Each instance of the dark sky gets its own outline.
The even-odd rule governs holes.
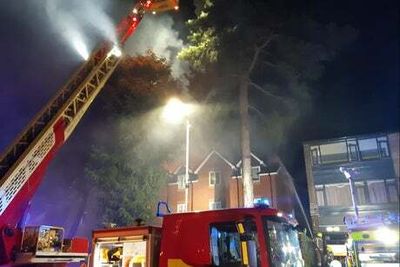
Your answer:
[[[309,140],[329,138],[349,135],[399,130],[399,1],[316,1],[304,1],[307,10],[323,22],[335,22],[341,25],[349,24],[359,31],[357,40],[326,66],[325,74],[320,81],[313,86],[313,109],[309,114],[303,114],[298,122],[292,127],[288,144],[281,150],[281,155],[303,193],[305,188],[304,162],[302,155],[302,142]],[[0,25],[2,60],[0,66],[0,150],[4,150],[34,115],[59,88],[81,61],[74,51],[60,37],[57,31],[50,25],[42,8],[36,6],[28,1],[0,1]],[[31,217],[30,223],[58,224],[61,218],[50,218],[44,210],[57,208],[57,199],[65,197],[78,199],[76,203],[81,203],[79,192],[71,192],[64,190],[75,186],[80,175],[79,171],[66,172],[66,167],[83,168],[82,160],[68,158],[67,155],[80,154],[85,134],[85,121],[91,120],[89,114],[78,129],[49,170],[44,187],[40,189],[32,204],[36,215]],[[183,18],[190,14],[192,4],[182,0]],[[69,217],[73,218],[77,211],[73,206],[63,207],[72,213]],[[83,229],[80,233],[86,234],[89,229]]]

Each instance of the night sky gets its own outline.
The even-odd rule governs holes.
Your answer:
[[[287,145],[282,148],[280,155],[295,179],[300,191],[304,192],[306,187],[302,149],[302,142],[310,140],[379,132],[398,131],[399,127],[399,1],[304,1],[307,10],[321,22],[334,22],[340,25],[349,24],[358,31],[357,40],[338,55],[335,60],[327,65],[322,79],[313,85],[312,112],[303,115],[292,127]],[[0,25],[2,60],[0,67],[0,149],[4,150],[35,114],[70,76],[81,60],[70,46],[60,38],[59,33],[50,23],[41,4],[37,5],[28,0],[18,1],[0,1]],[[85,131],[92,115],[88,114],[50,168],[45,182],[32,203],[32,214],[39,214],[30,218],[30,223],[55,224],[59,223],[59,219],[49,218],[43,210],[56,208],[57,199],[66,196],[79,199],[79,192],[69,193],[65,188],[73,188],[78,182],[82,172],[77,170],[83,168],[83,160],[71,159],[69,155],[73,155],[88,147],[82,148],[82,140],[91,139]],[[183,14],[174,16],[180,22],[191,15],[193,5],[187,1],[181,1]],[[81,229],[77,233],[86,234],[89,229]],[[100,1],[109,5],[112,1]],[[181,23],[174,28],[182,29]],[[121,5],[121,0],[112,3]]]

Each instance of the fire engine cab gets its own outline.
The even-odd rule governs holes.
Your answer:
[[[299,243],[295,220],[276,210],[265,207],[258,207],[254,208],[244,208],[170,214],[164,216],[162,227],[152,226],[138,226],[97,230],[93,232],[91,265],[95,267],[131,267],[158,266],[162,267],[189,266],[247,266],[258,267],[289,266],[300,267],[304,266]]]

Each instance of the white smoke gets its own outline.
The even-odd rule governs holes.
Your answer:
[[[179,38],[179,35],[177,31],[173,29],[173,20],[169,15],[154,16],[147,14],[143,19],[136,32],[127,42],[124,51],[131,55],[144,53],[150,49],[158,56],[166,58],[171,65],[172,73],[173,77],[180,80],[185,85],[189,84],[184,75],[189,73],[189,68],[187,63],[178,59],[177,54],[184,46],[183,40]]]
[[[49,21],[49,25],[53,26],[55,31],[61,35],[67,43],[70,43],[73,48],[84,58],[88,55],[95,44],[95,42],[91,42],[91,38],[99,34],[101,38],[109,40],[115,43],[117,39],[115,34],[114,25],[112,21],[105,11],[111,0],[71,0],[67,1],[61,0],[45,0],[45,6],[46,14]]]

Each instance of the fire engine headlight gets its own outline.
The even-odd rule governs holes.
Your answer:
[[[386,227],[382,227],[378,229],[374,233],[377,240],[384,243],[385,244],[390,245],[394,244],[399,241],[399,235],[398,231],[392,230]]]

